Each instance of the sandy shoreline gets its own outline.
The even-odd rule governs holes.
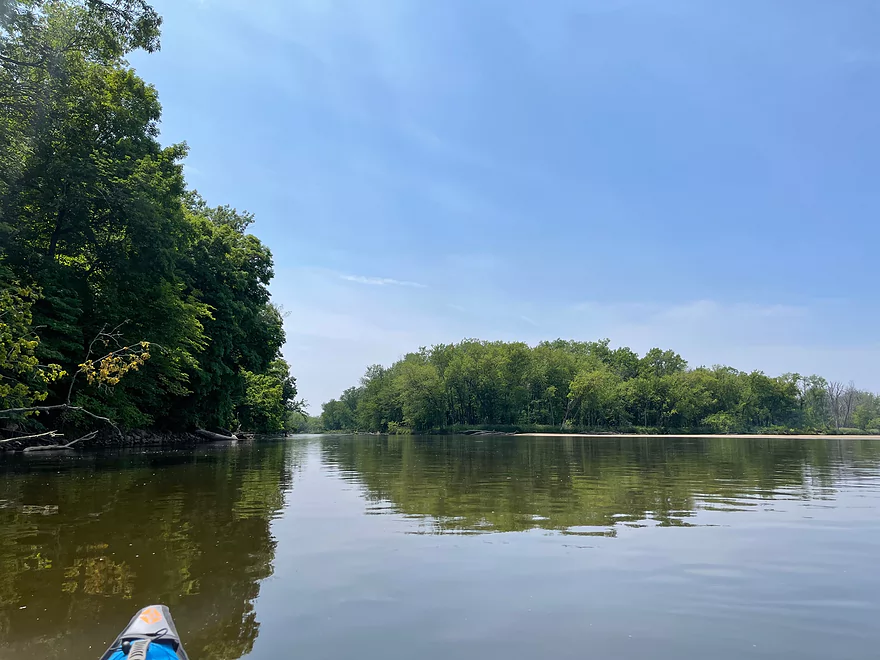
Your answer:
[[[671,438],[746,439],[793,439],[806,440],[827,439],[864,440],[880,440],[880,435],[821,435],[799,434],[788,435],[772,434],[765,435],[755,434],[670,434],[666,435],[654,434],[594,434],[572,433],[518,433],[514,436],[547,437],[570,437],[606,439],[637,438]]]

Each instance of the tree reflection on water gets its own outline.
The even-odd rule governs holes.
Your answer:
[[[251,651],[259,630],[253,603],[259,592],[259,581],[271,575],[275,549],[269,523],[283,505],[284,493],[290,488],[297,458],[295,448],[280,442],[188,451],[52,457],[22,457],[0,464],[0,595],[0,656],[25,653],[34,657],[62,653],[70,657],[96,658],[139,608],[152,603],[169,604],[191,657],[233,660]]]

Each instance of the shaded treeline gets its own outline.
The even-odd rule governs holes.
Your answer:
[[[833,438],[808,442],[783,438],[718,439],[650,438],[602,439],[570,437],[414,437],[394,436],[356,439],[328,437],[321,443],[325,461],[341,470],[344,477],[363,485],[367,498],[376,503],[389,502],[402,514],[429,517],[427,532],[516,531],[539,528],[588,534],[613,535],[616,524],[643,524],[647,519],[666,526],[689,524],[699,510],[734,510],[781,498],[803,500],[827,496],[840,480],[871,479],[880,459],[880,444],[874,441]]]
[[[439,345],[410,354],[389,367],[370,366],[360,384],[323,405],[322,422],[325,430],[357,430],[375,432],[427,432],[431,430],[479,425],[514,428],[599,429],[631,430],[637,428],[723,432],[804,429],[824,431],[854,426],[864,429],[880,428],[880,398],[819,376],[785,375],[773,378],[758,371],[748,373],[724,366],[690,368],[683,358],[671,350],[651,349],[643,357],[626,347],[612,349],[608,340],[585,342],[558,340],[531,347],[526,344],[467,340],[457,344]]]
[[[185,144],[162,146],[158,140],[161,111],[157,90],[137,76],[123,57],[133,49],[158,50],[161,19],[144,0],[6,0],[0,4],[0,372],[0,409],[58,405],[82,407],[127,427],[241,426],[253,430],[281,429],[297,390],[279,351],[284,341],[281,313],[271,303],[267,286],[274,273],[270,250],[247,231],[253,216],[228,207],[211,207],[185,185],[182,162],[188,150]],[[65,420],[12,414],[18,426],[57,425]],[[91,418],[64,412],[82,427]]]

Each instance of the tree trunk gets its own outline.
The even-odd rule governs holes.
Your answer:
[[[57,250],[57,245],[60,237],[63,232],[63,228],[65,215],[65,211],[62,207],[57,213],[55,226],[51,236],[48,254],[50,259],[54,260]]]
[[[232,434],[228,435],[224,435],[205,430],[206,429],[196,429],[195,433],[201,436],[214,441],[222,441],[237,440],[239,439],[236,435]]]

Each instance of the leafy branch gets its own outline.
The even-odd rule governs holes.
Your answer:
[[[77,412],[107,424],[121,437],[121,431],[110,418],[96,414],[81,406],[74,405],[72,401],[77,378],[82,374],[90,385],[94,385],[104,389],[117,385],[124,376],[131,371],[137,371],[150,357],[150,343],[145,340],[133,345],[123,345],[121,331],[124,322],[111,329],[105,325],[91,341],[84,360],[72,376],[65,402],[52,405],[35,405],[9,408],[0,410],[0,417],[36,414],[43,412]],[[100,345],[106,348],[116,345],[116,348],[98,358],[92,357]],[[64,374],[57,365],[48,365],[52,368],[52,373]],[[58,431],[51,431],[46,434],[38,434],[35,438],[45,435],[51,436]],[[19,437],[13,440],[27,439]]]

